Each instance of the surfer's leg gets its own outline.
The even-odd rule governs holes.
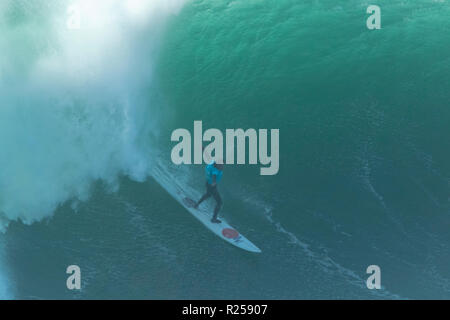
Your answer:
[[[195,208],[197,208],[204,200],[208,199],[211,195],[212,194],[206,193],[207,194],[203,195],[201,199],[196,203]]]
[[[222,206],[222,200],[216,186],[212,194],[216,202],[216,206],[214,210],[214,214],[212,220],[212,222],[218,223],[222,222],[218,219],[217,218],[218,214]]]
[[[206,192],[201,198],[195,205],[194,208],[198,208],[198,207],[202,202],[210,197],[211,197],[212,193],[211,191],[211,187],[210,187],[207,182],[206,185],[207,190]]]

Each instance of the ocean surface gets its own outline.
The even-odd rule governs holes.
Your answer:
[[[381,30],[370,30],[366,27],[368,0],[249,0],[123,1],[1,0],[0,13],[0,299],[450,299],[450,0],[376,0],[381,9]],[[204,165],[173,165],[171,134],[177,127],[192,130],[194,120],[202,120],[204,128],[280,129],[280,167],[278,175],[260,176],[260,165],[226,165],[219,189],[225,204],[221,215],[263,251],[254,255],[231,246],[210,232],[161,187],[161,178],[200,194],[204,191]],[[82,277],[82,290],[67,290],[68,265],[79,265]],[[366,268],[372,264],[380,267],[382,289],[368,290]]]

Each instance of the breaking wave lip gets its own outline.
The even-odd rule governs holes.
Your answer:
[[[149,117],[148,97],[142,93],[152,79],[152,60],[166,17],[177,14],[186,0],[158,0],[126,1],[131,6],[122,11],[125,2],[117,0],[81,0],[76,3],[91,9],[84,12],[88,15],[98,14],[103,18],[109,14],[111,24],[91,26],[77,30],[67,29],[65,19],[66,11],[61,2],[48,0],[31,4],[24,0],[5,0],[0,3],[0,30],[6,34],[0,38],[0,50],[2,54],[0,61],[0,130],[0,221],[0,299],[14,299],[13,289],[2,254],[2,236],[11,221],[20,221],[29,224],[52,216],[56,208],[66,202],[86,201],[90,197],[91,187],[94,182],[101,181],[111,190],[117,190],[119,175],[126,175],[139,182],[146,179],[151,160],[147,158],[150,145],[142,145],[137,140],[140,135],[150,135],[157,130],[155,115]],[[12,19],[4,19],[12,7],[25,15],[19,23],[7,24]],[[35,10],[45,15],[46,23],[39,20]],[[144,44],[140,38],[141,33],[149,34]],[[153,19],[144,19],[143,13]]]
[[[8,36],[0,40],[0,49],[4,58],[0,62],[0,91],[4,92],[0,98],[0,147],[2,154],[0,161],[0,231],[5,231],[10,221],[21,221],[28,224],[50,217],[58,206],[68,201],[84,201],[89,198],[92,183],[101,180],[110,190],[118,189],[118,175],[128,175],[132,180],[142,181],[147,177],[150,164],[148,157],[149,143],[140,141],[139,136],[157,134],[157,116],[149,111],[148,94],[143,93],[152,80],[152,65],[154,50],[158,45],[159,33],[163,31],[164,18],[179,12],[185,0],[145,0],[137,2],[127,1],[131,15],[121,14],[124,2],[116,0],[78,1],[104,17],[109,14],[114,23],[77,30],[67,29],[61,15],[61,6],[55,4],[55,12],[48,12],[48,23],[42,26],[46,34],[42,41],[48,43],[37,50],[30,49],[26,54],[18,53],[17,47],[9,43],[15,36],[23,38],[26,45],[27,40],[39,41],[40,30],[36,30],[36,23],[25,2],[20,0],[3,3],[1,8],[17,6],[31,21],[25,20],[20,27],[1,24]],[[156,18],[146,26],[135,24],[136,4],[145,9],[148,15]],[[142,43],[140,36],[144,31],[148,37],[146,42]]]

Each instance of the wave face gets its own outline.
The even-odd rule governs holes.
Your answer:
[[[367,3],[355,0],[339,4],[331,0],[309,1],[276,0],[114,1],[76,1],[82,13],[81,29],[67,29],[68,14],[73,14],[74,2],[54,0],[9,0],[0,2],[0,227],[5,233],[0,235],[0,297],[37,298],[279,299],[318,298],[381,299],[450,298],[449,214],[450,148],[448,142],[450,67],[448,38],[450,7],[449,1],[381,1],[382,30],[368,31],[365,24]],[[204,128],[280,128],[280,172],[272,177],[259,176],[259,166],[226,166],[221,186],[225,218],[264,251],[258,257],[248,256],[225,245],[201,226],[156,183],[154,179],[176,180],[178,186],[202,191],[204,178],[201,166],[172,166],[170,135],[175,128],[192,128],[194,120],[202,120]],[[65,267],[79,263],[83,274],[83,291],[65,291]],[[381,266],[383,290],[366,289],[367,267],[374,264]]]
[[[365,25],[367,4],[363,1],[287,1],[196,1],[185,9],[166,38],[164,54],[159,64],[163,83],[177,112],[176,126],[191,128],[193,120],[202,119],[205,128],[280,128],[280,173],[274,177],[258,177],[257,167],[230,167],[224,183],[236,199],[244,199],[274,227],[264,235],[277,232],[307,257],[317,262],[317,275],[324,269],[362,286],[367,266],[378,263],[384,276],[385,291],[398,298],[449,298],[450,262],[450,239],[448,235],[449,217],[450,146],[448,142],[450,65],[450,42],[444,40],[449,27],[450,2],[446,1],[382,1],[378,3],[382,11],[382,30],[369,31]],[[321,288],[333,290],[340,286],[320,284]],[[295,283],[303,285],[296,277],[285,276]],[[254,220],[255,216],[243,215],[242,219]],[[287,285],[293,293],[298,289],[293,285]],[[294,268],[287,273],[298,274]]]

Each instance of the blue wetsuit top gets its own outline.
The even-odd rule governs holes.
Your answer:
[[[217,176],[216,177],[216,183],[217,183],[221,180],[223,172],[214,167],[215,161],[213,160],[208,166],[207,164],[206,171],[207,181],[210,186],[213,182],[213,175]]]

